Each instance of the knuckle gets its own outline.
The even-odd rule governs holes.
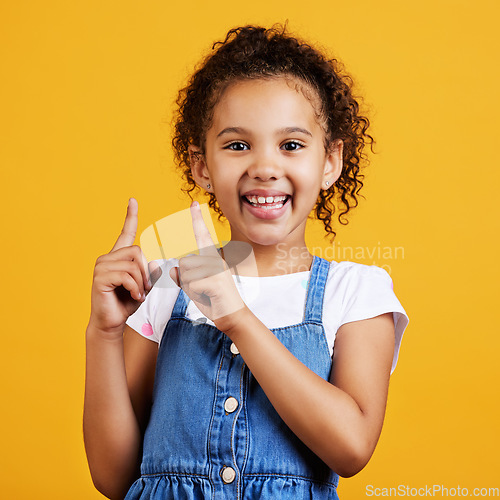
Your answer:
[[[132,269],[140,274],[142,274],[142,261],[139,259],[134,259],[134,261],[130,261],[131,269]]]
[[[133,245],[134,254],[135,254],[137,260],[140,262],[142,261],[142,251],[139,245]]]
[[[132,261],[122,261],[124,262],[120,263],[121,269],[122,272],[128,275],[134,271],[135,267]]]
[[[101,261],[96,261],[96,263],[94,267],[93,274],[95,276],[99,274],[102,268],[103,262]]]

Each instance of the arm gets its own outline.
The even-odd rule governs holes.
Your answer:
[[[343,324],[338,330],[334,352],[331,380],[327,381],[318,376],[295,357],[248,308],[239,295],[230,272],[218,253],[204,222],[198,204],[192,203],[191,208],[193,228],[200,254],[179,258],[179,268],[170,269],[170,276],[196,304],[202,313],[211,319],[219,330],[223,331],[236,345],[245,362],[278,413],[291,430],[334,471],[345,477],[354,475],[365,466],[373,452],[381,431],[385,410],[395,337],[392,313],[387,313],[370,319]]]
[[[158,349],[157,344],[143,337],[126,325],[123,336],[119,338],[107,338],[89,323],[86,334],[87,357],[83,427],[85,447],[93,483],[98,490],[109,498],[123,498],[134,480],[139,476],[140,458],[142,440],[151,405],[152,391]]]
[[[239,321],[230,321],[233,326],[224,331],[237,346],[248,367],[259,383],[280,416],[295,434],[333,470],[343,477],[353,476],[365,466],[372,455],[381,432],[386,406],[391,365],[394,348],[394,324],[391,312],[370,319],[343,324],[339,329],[336,338],[330,382],[324,380],[298,360],[249,309],[236,312]]]
[[[130,197],[124,227],[110,253],[97,257],[93,278],[91,298],[91,314],[86,333],[86,371],[83,422],[83,430],[85,449],[92,479],[97,489],[110,498],[123,498],[134,479],[138,477],[142,437],[151,404],[151,397],[158,345],[142,337],[126,325],[127,318],[135,312],[161,274],[158,266],[150,272],[148,263],[139,247],[133,244],[136,235],[138,206],[134,198]]]

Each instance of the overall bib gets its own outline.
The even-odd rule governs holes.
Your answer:
[[[193,322],[185,316],[189,298],[181,288],[159,347],[150,420],[145,433],[140,477],[131,486],[125,500],[142,499],[212,499],[216,500],[295,499],[338,499],[336,491],[339,477],[295,436],[275,410],[229,338],[213,325]],[[331,360],[322,322],[323,296],[330,262],[314,255],[309,279],[303,321],[295,325],[270,329],[273,333],[299,360],[324,379],[330,380]],[[302,408],[307,417],[307,408]]]

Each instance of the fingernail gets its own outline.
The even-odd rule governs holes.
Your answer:
[[[199,206],[199,202],[197,201],[193,201],[192,205],[190,206],[194,207],[198,207]]]

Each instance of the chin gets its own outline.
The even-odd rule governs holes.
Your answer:
[[[276,245],[284,241],[284,238],[280,236],[280,231],[270,229],[267,231],[258,231],[247,234],[247,236],[250,242],[254,243],[259,245],[266,246]]]

